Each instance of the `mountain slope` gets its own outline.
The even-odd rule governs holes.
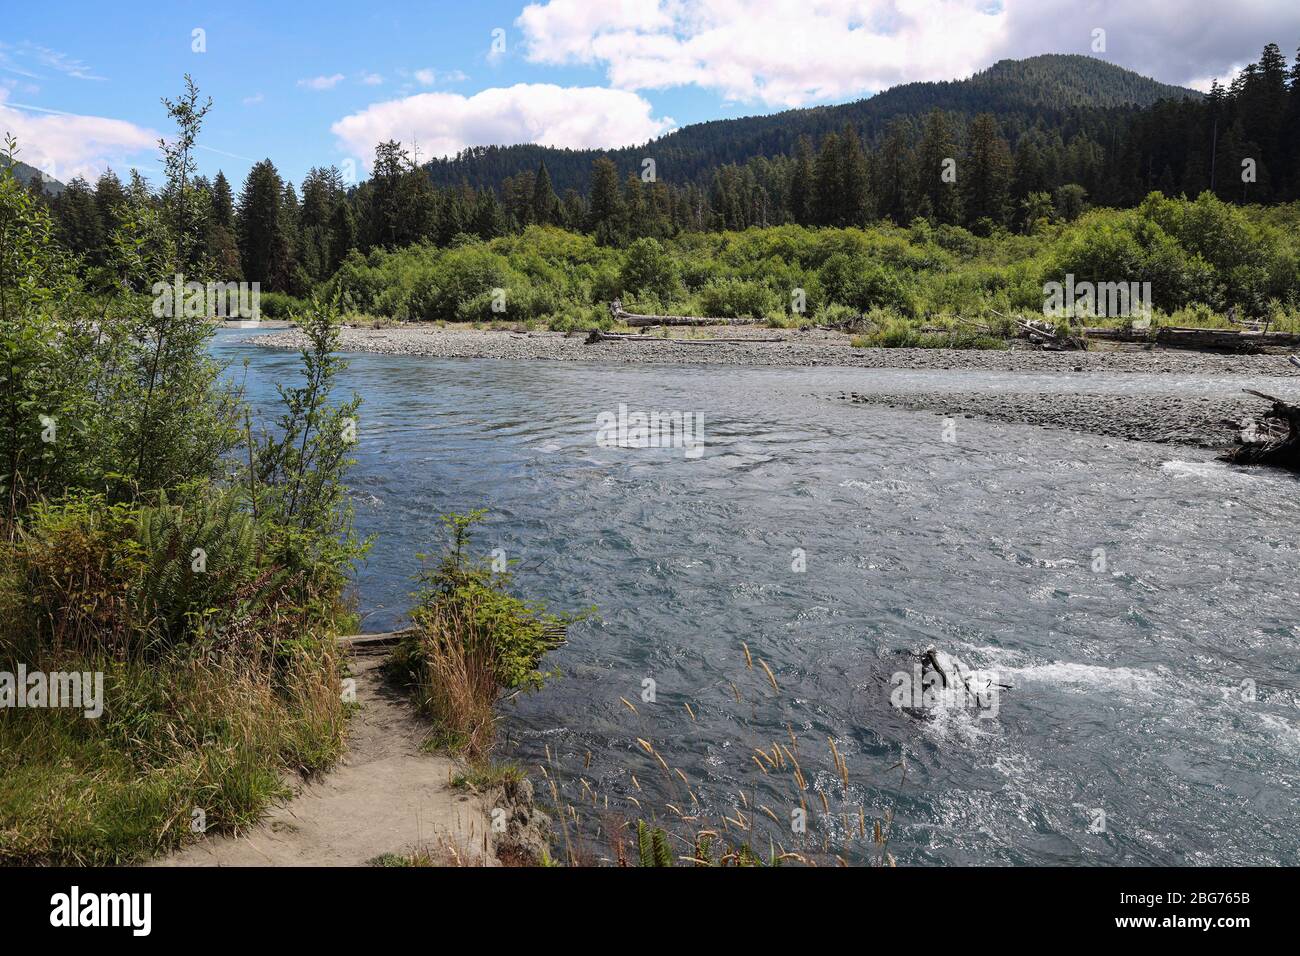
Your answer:
[[[51,196],[57,196],[61,194],[64,188],[63,184],[43,174],[41,170],[16,160],[13,165],[15,178],[25,185],[29,183],[34,179],[43,178],[45,192]],[[6,157],[0,156],[0,168],[8,164]]]
[[[1197,92],[1167,85],[1106,62],[1082,55],[1047,54],[1023,60],[1003,60],[965,80],[911,83],[892,88],[866,99],[839,105],[790,110],[770,115],[711,121],[684,127],[646,145],[612,150],[570,150],[532,145],[477,147],[453,159],[432,161],[427,167],[434,183],[447,186],[466,181],[474,187],[499,186],[503,178],[534,169],[545,160],[557,192],[570,188],[586,192],[591,161],[598,156],[610,156],[624,173],[639,169],[643,157],[654,156],[660,174],[677,182],[704,181],[716,165],[793,152],[800,136],[807,135],[814,140],[851,122],[872,144],[878,141],[891,119],[919,119],[936,108],[966,117],[988,111],[1019,130],[1039,124],[1052,129],[1078,123],[1082,114],[1143,108],[1163,99],[1201,96]]]

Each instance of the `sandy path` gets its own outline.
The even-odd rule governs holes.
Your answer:
[[[424,849],[438,859],[450,858],[449,847],[465,862],[495,864],[490,839],[484,844],[491,825],[482,798],[449,785],[458,765],[453,760],[421,750],[427,731],[401,693],[383,683],[379,669],[387,647],[359,647],[354,651],[351,670],[360,707],[349,724],[348,753],[334,770],[303,787],[293,799],[270,810],[259,826],[239,836],[215,836],[152,864],[163,866],[333,866],[362,865],[383,853],[405,854]]]

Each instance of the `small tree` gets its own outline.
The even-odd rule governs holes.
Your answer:
[[[671,299],[678,287],[677,265],[656,239],[647,237],[637,240],[628,248],[620,276],[623,293],[648,293],[657,296],[664,304]]]

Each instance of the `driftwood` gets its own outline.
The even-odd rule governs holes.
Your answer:
[[[1030,320],[1026,321],[1017,318],[1016,322],[1020,326],[1022,333],[1031,343],[1036,344],[1045,350],[1057,351],[1074,350],[1087,350],[1087,343],[1085,338],[1074,336],[1059,337],[1053,327],[1049,327],[1047,322]]]
[[[1254,351],[1268,347],[1300,347],[1300,334],[1270,331],[1265,323],[1234,322],[1237,327],[1229,329],[1215,329],[1184,327],[1134,327],[1130,325],[1111,327],[1082,326],[1078,330],[1083,338],[1127,342],[1154,343],[1169,348],[1210,351]],[[1026,320],[1015,318],[1023,336],[1049,349],[1059,344],[1053,330],[1044,321]],[[1073,340],[1078,348],[1084,340],[1080,338]]]
[[[1251,351],[1266,347],[1292,347],[1300,345],[1300,335],[1273,331],[1262,328],[1209,329],[1201,328],[1163,327],[1135,328],[1131,326],[1113,327],[1085,327],[1080,330],[1088,338],[1118,341],[1155,343],[1168,348],[1214,351]]]
[[[703,346],[721,344],[775,343],[787,341],[779,337],[758,338],[748,337],[721,337],[702,339],[683,339],[663,338],[655,336],[637,335],[604,332],[600,330],[591,330],[584,344],[591,344],[599,342],[612,342],[642,344],[666,344]]]
[[[1263,347],[1292,347],[1300,345],[1300,334],[1279,332],[1167,327],[1162,327],[1157,332],[1155,342],[1166,347],[1209,350],[1247,351]]]
[[[1253,423],[1249,426],[1241,444],[1223,456],[1223,460],[1238,464],[1255,464],[1286,468],[1300,473],[1300,405],[1296,405],[1251,389],[1244,389],[1246,393],[1273,404],[1271,409],[1262,415],[1262,426]]]
[[[640,327],[660,325],[671,326],[747,325],[754,324],[752,319],[734,319],[710,317],[645,315],[630,313],[623,310],[621,301],[616,299],[610,303],[610,312],[614,319],[633,327]]]

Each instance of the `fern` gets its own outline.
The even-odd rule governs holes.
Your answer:
[[[637,839],[639,859],[641,867],[672,867],[674,863],[667,835],[661,828],[652,828],[647,826],[643,819],[637,821]]]
[[[637,821],[637,838],[640,863],[641,867],[654,867],[654,859],[649,828],[642,819]]]
[[[668,842],[667,834],[661,829],[655,828],[652,833],[652,839],[654,859],[654,865],[658,867],[670,867],[674,865],[673,858]]]

